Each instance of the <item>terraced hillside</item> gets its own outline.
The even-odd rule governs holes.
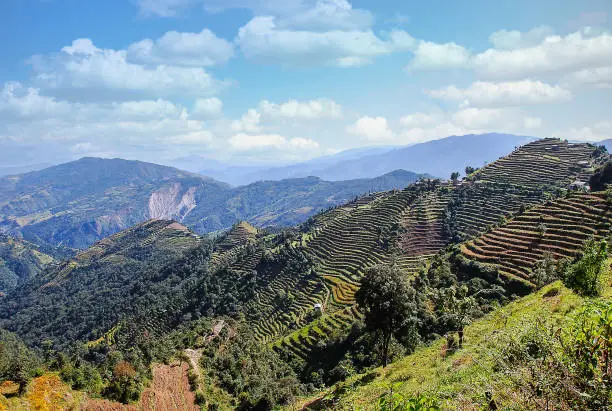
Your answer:
[[[579,177],[588,181],[588,172],[605,161],[608,155],[588,144],[571,145],[556,139],[546,139],[523,147],[479,171],[468,179],[456,185],[431,181],[415,184],[401,191],[376,194],[369,199],[364,198],[363,203],[331,210],[316,217],[307,233],[303,234],[299,247],[312,258],[317,275],[325,281],[330,297],[320,294],[314,303],[322,304],[324,317],[317,321],[325,326],[306,326],[273,343],[280,351],[303,358],[316,343],[335,333],[329,324],[337,324],[337,329],[345,327],[333,319],[336,312],[350,312],[360,279],[365,269],[380,263],[394,261],[404,269],[408,275],[415,274],[430,257],[448,245],[476,237],[507,221],[519,221],[517,215],[530,215],[537,212],[542,205],[567,191],[569,184]],[[267,317],[259,327],[266,342],[283,330],[283,320],[296,328],[295,317],[287,318],[280,316],[277,320]],[[533,169],[542,171],[547,176],[538,184],[527,178]],[[570,248],[575,253],[580,247],[584,236]],[[521,277],[511,267],[508,271],[518,278],[526,278],[525,268]],[[552,236],[557,228],[552,222],[548,235]],[[550,160],[548,152],[555,153],[560,160]],[[306,309],[298,317],[304,319],[312,308]],[[593,196],[600,199],[597,213],[603,213],[601,197]],[[588,160],[589,168],[579,164]],[[525,259],[531,264],[536,260]],[[275,320],[274,326],[267,325]]]
[[[275,348],[289,356],[307,357],[317,343],[350,328],[359,316],[355,306],[355,296],[360,280],[368,268],[381,263],[387,263],[395,259],[406,270],[407,274],[415,273],[428,256],[424,254],[402,255],[397,240],[401,222],[414,206],[418,208],[418,201],[436,192],[440,185],[432,181],[422,181],[403,190],[376,194],[317,216],[313,222],[311,230],[303,234],[298,246],[312,261],[315,273],[309,276],[310,287],[296,288],[296,294],[303,291],[302,304],[296,305],[291,318],[282,313],[262,319],[257,325],[257,330],[263,341],[272,341]],[[313,323],[306,325],[319,315],[318,310],[321,316]],[[281,337],[285,332],[291,332],[287,337]]]
[[[565,188],[571,183],[576,180],[588,182],[588,176],[594,171],[594,167],[601,165],[608,157],[605,152],[589,144],[571,144],[566,141],[553,138],[547,138],[530,143],[520,147],[510,154],[486,166],[477,172],[473,177],[477,180],[488,182],[508,183],[533,188],[545,186],[551,186]]]
[[[612,222],[612,206],[608,201],[605,194],[576,194],[561,198],[533,208],[517,216],[506,223],[475,239],[467,242],[461,246],[462,254],[469,259],[492,265],[498,269],[501,275],[511,280],[520,281],[531,287],[531,270],[536,262],[543,258],[544,253],[551,253],[556,258],[573,257],[579,252],[584,242],[591,237],[598,239],[609,235]]]

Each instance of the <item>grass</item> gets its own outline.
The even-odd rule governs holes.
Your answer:
[[[386,368],[378,368],[366,374],[354,376],[315,398],[302,400],[300,406],[316,409],[316,404],[322,400],[333,400],[336,409],[374,409],[379,396],[392,389],[405,397],[416,396],[423,393],[435,395],[444,400],[446,409],[476,409],[485,404],[485,392],[492,392],[497,403],[501,408],[512,406],[513,393],[507,381],[493,370],[494,359],[492,354],[503,335],[513,335],[538,322],[554,327],[562,327],[575,311],[583,305],[586,300],[569,290],[560,282],[555,282],[534,293],[511,303],[474,322],[465,329],[465,346],[448,356],[446,352],[446,340],[442,338],[393,363]],[[612,299],[612,290],[608,274],[602,299]]]

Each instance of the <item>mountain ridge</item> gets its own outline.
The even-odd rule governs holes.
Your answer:
[[[245,186],[233,187],[213,179],[170,167],[130,160],[86,157],[76,161],[25,174],[0,178],[0,231],[39,244],[64,245],[75,248],[84,248],[109,235],[151,218],[176,219],[201,233],[205,233],[229,228],[235,221],[248,220],[262,226],[276,225],[287,226],[301,222],[322,209],[337,205],[369,192],[403,187],[423,176],[405,171],[398,171],[374,178],[336,182],[328,182],[314,177],[276,181],[262,181]]]

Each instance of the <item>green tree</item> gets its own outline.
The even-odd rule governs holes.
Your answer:
[[[443,288],[436,291],[438,297],[436,297],[438,309],[441,314],[440,318],[447,327],[457,333],[459,340],[459,347],[463,346],[464,328],[470,323],[474,316],[477,305],[475,300],[472,296],[468,296],[468,289],[466,285],[458,287],[454,286]]]
[[[460,175],[459,172],[453,172],[452,174],[451,172],[451,177],[450,177],[452,182],[455,183],[458,181]]]
[[[23,342],[16,335],[0,329],[0,382],[8,380],[18,383],[20,392],[22,393],[30,379],[38,374],[41,362],[35,354],[27,348]]]
[[[415,299],[415,291],[409,283],[407,276],[395,265],[379,265],[368,270],[361,282],[361,286],[356,295],[356,300],[360,308],[364,311],[366,327],[380,335],[382,346],[382,362],[385,367],[388,363],[389,349],[393,335],[399,340],[414,341],[417,333],[415,314],[417,310]]]
[[[568,268],[564,274],[564,282],[566,286],[583,295],[588,296],[595,296],[599,295],[601,287],[601,279],[606,270],[606,262],[608,254],[607,249],[607,242],[604,240],[598,242],[592,239],[586,242],[586,243],[579,259]]]
[[[475,172],[477,169],[471,166],[466,166],[465,170],[465,174],[468,175],[469,175]]]

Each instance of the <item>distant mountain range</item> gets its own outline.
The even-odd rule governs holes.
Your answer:
[[[321,210],[344,203],[369,192],[402,188],[419,179],[421,175],[401,170],[395,171],[376,178],[331,182],[314,177],[276,181],[264,181],[235,188],[216,180],[173,168],[144,162],[114,159],[84,158],[76,161],[25,174],[0,178],[0,231],[39,244],[61,245],[74,248],[84,248],[103,238],[148,219],[173,219],[181,222],[200,233],[206,233],[227,228],[239,220],[247,220],[260,226],[278,225],[283,226],[299,223]]]
[[[312,176],[331,181],[337,181],[358,178],[371,178],[398,169],[410,170],[419,173],[425,173],[442,178],[447,178],[454,170],[462,173],[466,166],[480,167],[486,163],[494,161],[510,152],[515,148],[536,139],[532,137],[493,133],[476,135],[454,136],[409,146],[399,147],[394,146],[364,148],[345,151],[298,164],[275,167],[227,167],[217,162],[201,159],[202,167],[197,168],[197,157],[191,157],[189,163],[192,171],[235,185],[240,185],[262,180],[274,180]],[[187,165],[184,158],[182,164]]]

